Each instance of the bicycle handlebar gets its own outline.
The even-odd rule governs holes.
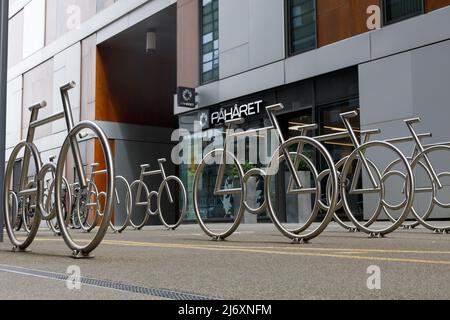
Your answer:
[[[40,102],[35,104],[30,107],[29,106],[29,111],[34,111],[32,110],[44,108],[47,106],[47,102],[46,101],[42,101]]]
[[[353,118],[358,116],[358,112],[356,111],[349,111],[351,112],[341,113],[341,117],[342,119],[346,119]]]
[[[422,122],[422,119],[419,117],[415,117],[417,118],[413,118],[404,120],[404,121],[407,125],[411,125],[413,124]]]
[[[293,126],[289,127],[289,130],[294,131],[313,131],[318,129],[318,125],[316,124],[304,124],[306,125],[301,125]]]
[[[76,83],[73,81],[71,81],[67,83],[61,86],[60,85],[60,90],[63,91],[67,91],[76,87]]]
[[[273,105],[266,107],[266,110],[269,112],[273,112],[280,111],[284,109],[284,106],[281,104],[277,104]]]

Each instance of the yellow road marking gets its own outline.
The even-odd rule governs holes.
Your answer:
[[[342,259],[380,261],[389,262],[398,262],[441,265],[450,265],[450,261],[440,260],[431,260],[417,259],[384,257],[364,256],[351,256],[343,254],[351,252],[355,254],[359,254],[368,252],[391,253],[419,253],[450,254],[450,251],[418,251],[396,250],[377,250],[347,249],[325,248],[296,248],[298,251],[275,251],[272,249],[293,249],[286,247],[257,247],[231,246],[180,244],[157,243],[111,240],[104,240],[102,244],[138,247],[162,248],[185,249],[215,251],[241,252],[252,253],[260,253],[280,255],[302,256],[321,257],[338,258]],[[313,251],[341,252],[339,254],[329,253],[299,252],[300,251]],[[61,241],[61,239],[53,239],[37,238],[38,241]],[[81,242],[86,240],[76,240]]]
[[[323,257],[338,258],[356,260],[364,260],[392,262],[402,262],[426,264],[450,265],[450,261],[428,260],[417,259],[395,258],[380,257],[366,256],[350,256],[339,254],[312,253],[304,252],[297,252],[275,251],[270,250],[248,249],[243,248],[239,247],[228,247],[200,246],[180,245],[175,248],[214,251],[230,251],[239,252],[258,253],[262,253],[280,255],[308,256],[315,257]],[[157,247],[162,248],[174,248],[174,246],[156,245],[145,245],[144,243],[138,244],[129,244],[125,242],[110,242],[107,244],[113,244],[125,246]]]

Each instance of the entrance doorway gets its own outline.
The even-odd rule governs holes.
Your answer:
[[[177,6],[173,4],[97,45],[96,68],[96,85],[95,120],[99,121],[107,132],[113,150],[117,175],[125,177],[130,183],[140,178],[141,164],[148,164],[151,170],[158,170],[158,159],[164,158],[168,160],[164,167],[167,175],[176,175],[177,167],[171,163],[171,152],[176,143],[171,141],[171,135],[178,125],[174,115],[173,100],[177,85],[176,52],[176,28]],[[163,200],[163,211],[173,213],[166,221],[171,224],[178,220],[178,207]],[[150,192],[158,190],[162,180],[162,176],[146,177],[145,182]],[[133,221],[143,221],[146,214],[146,207],[133,206]],[[115,223],[121,224],[126,215],[114,215]],[[157,39],[150,50],[147,40],[150,35]],[[161,224],[156,216],[149,219],[151,225]],[[154,198],[150,206],[155,210],[156,202]],[[124,212],[125,210],[116,206],[117,211]],[[148,200],[143,196],[142,201]]]

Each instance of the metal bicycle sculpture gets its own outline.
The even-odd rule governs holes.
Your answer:
[[[70,104],[69,91],[75,87],[75,83],[71,82],[60,88],[63,110],[44,119],[38,120],[39,111],[46,106],[45,102],[39,103],[30,107],[31,114],[29,127],[26,140],[18,144],[13,150],[9,159],[5,175],[4,188],[4,204],[5,224],[9,238],[13,245],[14,250],[24,251],[31,245],[39,229],[41,220],[49,221],[54,219],[56,214],[60,232],[66,244],[72,251],[74,257],[87,257],[101,242],[108,228],[113,202],[114,180],[114,165],[107,137],[101,128],[93,122],[85,121],[75,125]],[[85,131],[93,132],[94,137],[92,141],[99,144],[106,169],[105,190],[106,194],[104,216],[93,238],[82,242],[75,240],[68,228],[67,217],[72,215],[71,208],[67,207],[69,201],[62,201],[70,198],[64,175],[72,166],[68,165],[69,149],[72,156],[71,161],[75,170],[75,179],[79,184],[79,188],[73,196],[78,202],[81,196],[88,198],[92,190],[81,160],[80,141]],[[52,123],[60,119],[64,119],[68,133],[62,146],[58,159],[57,165],[50,163],[43,165],[40,154],[34,142],[36,128]],[[18,208],[26,208],[27,214],[34,211],[34,215],[30,225],[29,232],[18,234],[14,227],[20,214]],[[53,206],[57,210],[49,210],[50,206],[45,204],[51,196],[47,193],[47,201],[44,200],[45,188],[45,178],[50,172],[54,177],[54,199]],[[17,161],[21,161],[18,185],[14,185],[14,168]],[[98,204],[86,202],[83,211],[90,207]]]
[[[424,145],[421,139],[433,137],[431,133],[419,134],[415,130],[414,125],[423,121],[419,118],[404,119],[404,121],[412,135],[410,139],[414,142],[414,147],[412,153],[408,158],[410,162],[413,173],[421,178],[419,184],[415,189],[415,194],[421,198],[418,199],[426,204],[422,213],[419,207],[419,203],[415,203],[411,210],[413,217],[415,221],[404,223],[403,228],[412,229],[420,225],[436,233],[446,233],[450,232],[450,224],[443,225],[429,221],[433,211],[437,207],[444,209],[450,209],[450,202],[439,198],[439,192],[445,189],[445,185],[442,179],[450,177],[450,172],[447,171],[437,172],[438,163],[443,161],[442,153],[450,154],[450,142],[443,142]],[[397,220],[387,212],[388,218],[392,221]],[[392,166],[396,165],[395,161]]]
[[[114,215],[111,216],[110,223],[110,227],[114,233],[122,233],[129,225],[131,220],[132,204],[133,204],[131,188],[128,182],[125,177],[121,176],[115,176],[116,184],[115,182],[114,201]],[[117,223],[114,221],[120,221],[119,216],[119,212],[124,209],[119,206],[124,205],[125,217],[121,217],[123,222],[121,223]],[[121,193],[118,189],[121,184],[125,192],[125,196],[124,200],[120,195]],[[100,192],[99,199],[106,199],[106,192]],[[104,215],[103,211],[100,211],[99,215],[102,216]],[[105,174],[104,170],[96,173],[98,174],[102,173]],[[100,206],[101,209],[101,203]]]
[[[167,176],[164,167],[165,159],[159,159],[158,162],[160,170],[145,171],[151,166],[147,164],[141,165],[141,171],[139,180],[134,181],[130,187],[132,193],[136,188],[136,194],[132,198],[132,207],[130,223],[134,229],[139,230],[145,226],[151,216],[159,215],[158,216],[161,222],[168,230],[175,230],[180,226],[184,219],[186,213],[187,203],[187,196],[185,187],[181,180],[175,176]],[[163,213],[165,212],[162,199],[163,193],[167,195],[168,199],[168,203],[179,207],[179,216],[174,224],[167,222],[167,215]],[[155,176],[160,176],[162,181],[158,190],[149,192],[149,189],[144,181],[145,177],[152,177]],[[135,208],[145,208],[145,212],[141,221],[137,218]],[[152,199],[156,197],[157,205],[156,210],[152,212]],[[178,202],[174,201],[177,194],[181,197]],[[171,182],[175,183],[175,187],[170,186]]]
[[[315,137],[320,141],[327,141],[349,137],[354,148],[353,152],[349,156],[342,159],[336,164],[336,169],[339,173],[339,183],[340,187],[339,198],[336,210],[344,209],[346,215],[352,224],[348,224],[342,221],[336,213],[333,220],[348,230],[365,232],[373,237],[382,237],[400,228],[409,215],[412,208],[415,193],[415,179],[409,161],[400,150],[391,143],[407,140],[412,138],[402,138],[389,141],[368,141],[371,135],[380,133],[380,130],[361,131],[362,143],[360,143],[355,132],[348,120],[359,115],[356,111],[341,114],[341,118],[345,127],[345,132],[319,137]],[[352,197],[361,197],[367,202],[367,197],[371,197],[371,207],[365,210],[365,214],[372,212],[365,221],[358,221],[355,210],[351,204]],[[403,201],[395,203],[395,200],[387,200],[387,189],[395,177],[400,178],[402,191],[395,194]],[[392,224],[375,227],[374,223],[378,221],[382,213],[389,215],[389,209],[397,212],[397,219],[391,219]],[[382,165],[375,160],[380,155],[390,154],[395,160],[384,165],[384,169],[379,166]],[[323,180],[328,173],[324,172],[318,179]],[[321,201],[321,207],[328,208],[327,204]]]
[[[285,236],[295,241],[304,242],[311,240],[321,234],[333,217],[338,197],[338,179],[333,160],[324,146],[318,141],[303,134],[307,130],[315,129],[316,125],[300,126],[296,128],[303,135],[286,141],[283,136],[275,113],[284,109],[282,103],[266,107],[271,124],[269,127],[237,133],[232,132],[236,125],[244,123],[241,119],[226,122],[227,129],[223,148],[213,150],[203,158],[196,171],[193,186],[193,201],[194,211],[201,228],[208,236],[215,240],[224,240],[235,232],[242,221],[245,211],[256,215],[267,212],[278,230]],[[273,132],[281,143],[279,148],[275,151],[266,171],[258,168],[254,168],[245,173],[241,164],[233,153],[228,150],[228,144],[241,136],[249,136],[253,134],[260,134],[268,131]],[[207,180],[212,174],[207,167],[218,167],[217,174],[214,184],[213,196],[237,198],[238,206],[237,213],[229,217],[233,220],[231,226],[222,230],[217,230],[213,227],[209,227],[206,223],[208,212],[202,212],[199,196],[201,183]],[[293,227],[284,225],[279,218],[279,211],[275,197],[277,194],[275,178],[279,170],[287,169],[289,176],[287,190],[287,194],[294,196],[300,196],[305,195],[311,199],[313,203],[309,216],[302,225]],[[309,229],[316,220],[320,210],[319,200],[322,196],[322,189],[318,180],[319,174],[315,162],[319,157],[325,165],[328,171],[329,191],[329,205],[325,210],[324,217],[318,225]],[[264,181],[264,203],[257,208],[252,208],[247,201],[247,184],[251,177],[261,177]],[[300,164],[306,171],[302,178],[298,172]],[[225,186],[227,180],[236,181],[237,185]]]
[[[55,197],[55,176],[53,170],[51,173],[50,171],[51,177],[46,180],[46,187],[44,191],[44,198],[43,200],[46,204],[46,208],[47,212],[53,212],[54,219],[46,220],[47,225],[52,232],[57,236],[61,236],[58,220],[56,216]],[[69,183],[65,177],[63,177],[63,197],[61,200],[63,203],[62,207],[65,211],[64,216],[66,224],[68,225],[71,216],[72,204],[72,195]],[[49,163],[54,163],[55,157],[51,157],[49,160]]]

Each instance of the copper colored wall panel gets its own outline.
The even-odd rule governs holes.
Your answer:
[[[317,0],[317,35],[318,47],[324,46],[368,31],[367,26],[367,20],[369,16],[366,12],[368,7],[375,4],[377,5],[381,4],[379,0]]]
[[[173,113],[173,96],[176,92],[176,79],[174,69],[174,58],[159,55],[153,56],[124,50],[107,48],[99,48],[97,52],[96,73],[96,120],[151,126],[172,128],[176,122]]]
[[[177,62],[178,60],[177,80],[178,86],[197,87],[199,84],[199,28],[198,24],[199,18],[199,0],[181,0],[177,2]]]
[[[450,0],[425,0],[425,12],[428,12],[442,8],[446,6],[450,5]]]

